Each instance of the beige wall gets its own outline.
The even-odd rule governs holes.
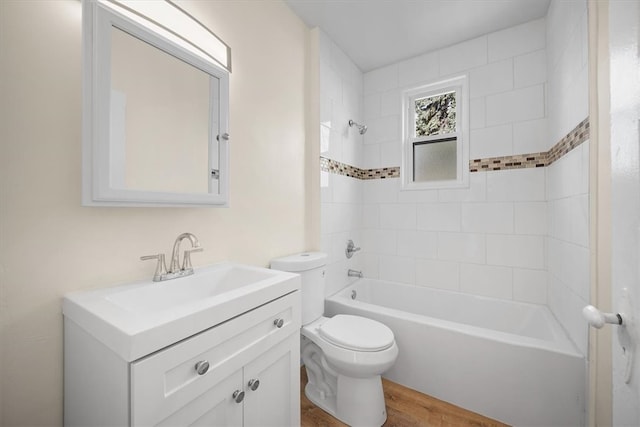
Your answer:
[[[230,208],[89,208],[80,206],[81,120],[81,8],[78,0],[26,1],[1,0],[0,5],[0,312],[2,329],[0,359],[0,425],[60,425],[62,421],[62,332],[61,297],[65,292],[152,277],[154,264],[138,261],[141,255],[170,251],[174,238],[183,231],[195,232],[206,251],[193,256],[194,265],[203,265],[227,259],[265,266],[272,257],[307,249],[317,249],[319,238],[318,214],[319,188],[311,184],[319,173],[305,146],[306,106],[305,56],[309,32],[282,2],[256,2],[184,1],[181,5],[224,39],[232,47],[233,71],[231,78],[231,195]]]

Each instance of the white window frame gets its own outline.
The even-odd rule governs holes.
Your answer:
[[[463,188],[469,186],[469,102],[468,77],[464,75],[408,89],[403,91],[402,102],[402,119],[403,123],[402,138],[402,159],[401,172],[402,190],[418,190],[448,188]],[[456,136],[456,179],[449,180],[414,182],[413,177],[414,166],[413,149],[414,143],[438,139],[442,139]],[[422,98],[435,96],[452,91],[456,91],[456,132],[447,134],[415,137],[415,101]]]

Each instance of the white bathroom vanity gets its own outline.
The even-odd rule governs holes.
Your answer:
[[[196,270],[194,275],[164,282],[148,281],[110,288],[68,294],[63,300],[64,332],[65,426],[117,425],[122,426],[178,425],[273,426],[300,425],[299,378],[300,278],[295,274],[228,263],[222,263]]]

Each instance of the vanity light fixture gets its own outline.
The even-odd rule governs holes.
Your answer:
[[[208,61],[212,60],[231,73],[231,48],[203,24],[171,0],[153,1],[125,0],[93,0],[126,18],[155,32],[160,34],[172,43],[197,55]]]

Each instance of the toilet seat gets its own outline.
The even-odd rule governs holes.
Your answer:
[[[320,326],[318,332],[321,337],[332,344],[345,349],[363,352],[373,352],[382,351],[391,347],[394,343],[394,336],[392,331],[385,325],[379,322],[363,317],[348,315],[336,315],[325,322]]]
[[[360,351],[346,348],[340,345],[336,345],[321,335],[320,331],[325,324],[332,320],[325,317],[321,317],[315,321],[302,327],[301,332],[303,336],[309,339],[322,350],[324,356],[331,367],[344,375],[356,378],[365,378],[374,375],[379,375],[384,372],[392,366],[396,359],[398,354],[398,347],[394,338],[389,347],[382,350],[374,351]],[[380,323],[372,320],[372,322],[384,326]],[[393,336],[391,330],[388,331]]]

